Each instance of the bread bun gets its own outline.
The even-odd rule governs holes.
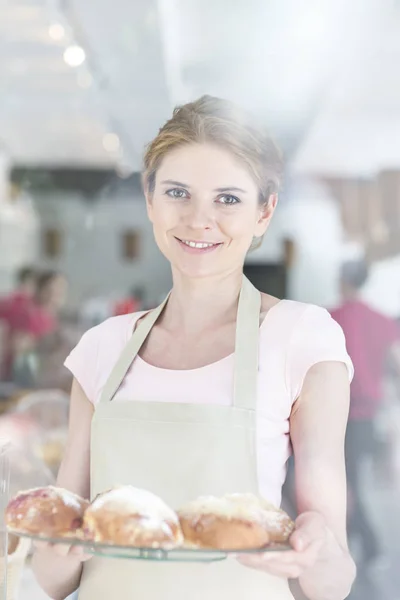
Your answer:
[[[89,503],[71,491],[51,486],[38,488],[19,492],[8,504],[5,514],[6,526],[16,532],[40,535],[47,537],[56,537],[75,536],[82,525],[84,512]]]
[[[148,491],[129,486],[122,486],[98,495],[86,511],[83,524],[85,538],[93,541],[131,547],[172,548],[182,544],[183,538],[177,514],[157,496]]]
[[[294,524],[287,514],[266,501],[251,494],[232,494],[221,497],[205,496],[190,503],[179,510],[178,514],[186,545],[202,548],[225,550],[234,550],[257,549],[275,543],[283,543],[287,541],[294,528]]]

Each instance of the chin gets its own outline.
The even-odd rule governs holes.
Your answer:
[[[196,268],[193,266],[191,267],[187,265],[183,266],[181,265],[175,264],[171,266],[173,266],[173,270],[188,278],[198,279],[210,277],[218,275],[220,271],[210,267],[208,268],[205,267],[201,268],[200,267]]]

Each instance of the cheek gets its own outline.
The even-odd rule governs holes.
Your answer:
[[[226,234],[234,240],[242,240],[246,242],[253,239],[254,235],[256,220],[256,216],[251,212],[239,211],[233,215],[227,215],[219,220],[220,228],[225,231]]]
[[[174,221],[173,215],[171,215],[169,211],[163,210],[157,211],[157,210],[153,212],[153,216],[152,221],[154,230],[161,233],[169,229],[173,225]]]
[[[175,218],[174,216],[176,212],[176,207],[171,203],[166,202],[164,198],[160,198],[155,196],[150,207],[152,222],[156,225],[161,225],[169,222]]]
[[[174,208],[161,204],[159,205],[153,205],[152,217],[151,219],[154,235],[158,244],[164,245],[168,233],[176,227],[179,223],[179,216]]]

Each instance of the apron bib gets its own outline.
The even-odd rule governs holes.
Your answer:
[[[115,485],[128,484],[147,489],[158,495],[174,508],[203,495],[220,495],[237,492],[258,494],[255,429],[258,371],[259,327],[261,295],[247,279],[243,278],[238,309],[235,352],[234,399],[232,407],[158,402],[142,402],[138,399],[112,401],[134,359],[162,311],[168,299],[159,307],[145,316],[136,329],[109,377],[93,416],[91,438],[91,498]],[[84,564],[79,600],[222,600],[292,600],[287,581],[240,565],[233,557],[220,562],[202,564],[128,560],[95,557]]]

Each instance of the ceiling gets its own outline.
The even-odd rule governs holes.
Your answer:
[[[273,131],[287,149],[296,146],[316,114],[326,91],[334,85],[336,74],[356,48],[358,34],[377,0],[353,0],[350,10],[346,0],[249,0],[233,3],[227,0],[108,0],[0,0],[0,141],[17,165],[117,167],[122,173],[140,169],[143,148],[170,113],[174,105],[207,93],[228,97],[253,110]],[[85,53],[85,60],[79,65],[66,64],[82,61],[81,48]],[[391,0],[380,0],[381,6]]]
[[[382,3],[376,2],[364,20],[363,30],[359,34],[359,51],[348,58],[345,65],[338,73],[334,87],[332,87],[322,103],[318,114],[305,136],[293,163],[293,167],[296,172],[327,176],[350,178],[374,178],[380,171],[400,168],[400,82],[399,75],[400,53],[400,0],[386,0]]]

